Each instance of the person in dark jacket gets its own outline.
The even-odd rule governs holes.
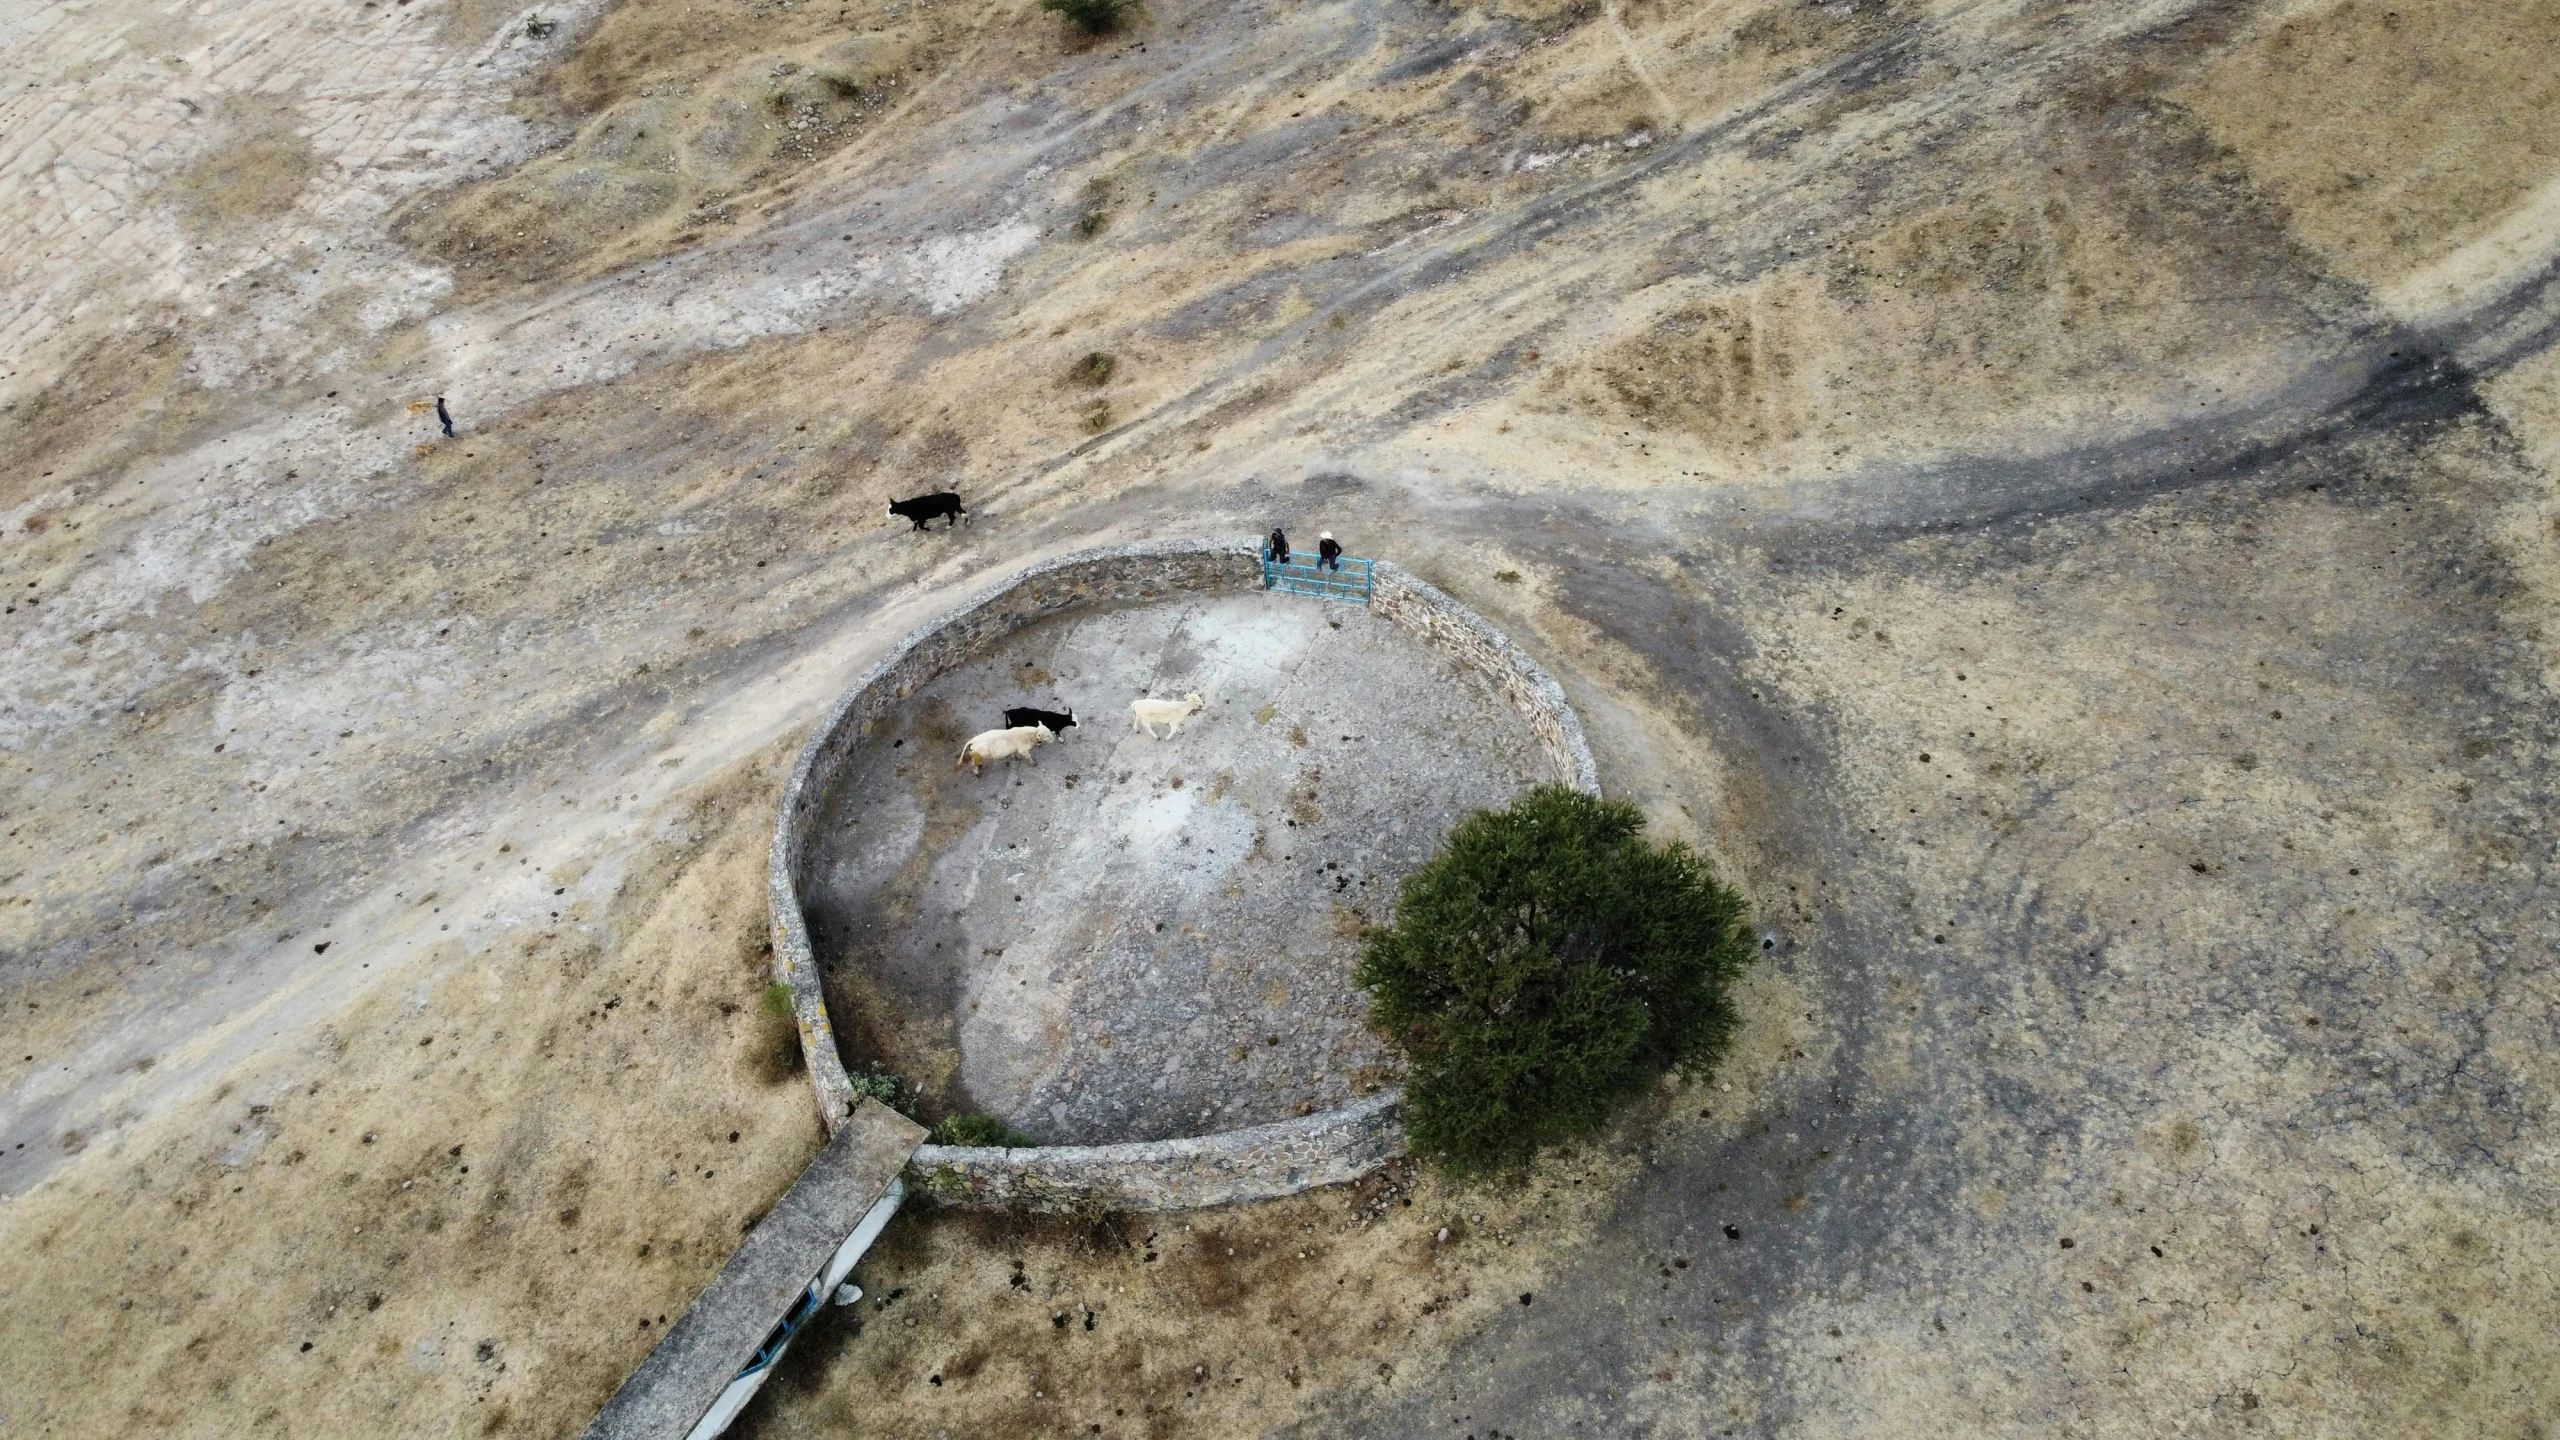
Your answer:
[[[456,432],[443,396],[437,396],[435,403],[436,413],[441,426],[443,435],[448,438],[453,438]]]
[[[1289,542],[1284,530],[1280,527],[1275,526],[1268,539],[1268,557],[1273,563],[1286,564],[1292,559]]]
[[[1318,568],[1330,568],[1339,573],[1342,548],[1334,539],[1328,531],[1320,532],[1319,557]]]

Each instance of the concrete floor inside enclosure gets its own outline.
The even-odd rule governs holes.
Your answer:
[[[1249,592],[1073,609],[1029,627],[927,685],[866,740],[835,789],[814,859],[807,915],[847,1067],[859,1075],[877,1064],[917,1084],[925,1117],[984,1110],[1045,1143],[1104,1143],[1209,1133],[1334,1107],[1393,1080],[1389,1052],[1364,1027],[1365,1004],[1350,983],[1362,924],[1389,918],[1396,886],[1469,810],[1501,804],[1546,774],[1530,729],[1485,679],[1363,607]],[[1025,762],[955,770],[960,745],[1022,704],[1076,713],[1080,723]],[[1208,703],[1169,741],[1133,730],[1129,702],[1198,690]]]

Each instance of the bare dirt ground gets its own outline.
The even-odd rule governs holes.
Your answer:
[[[1604,780],[1745,883],[1772,938],[1735,1064],[1520,1185],[1457,1192],[1424,1174],[1227,1214],[1048,1227],[911,1215],[864,1269],[876,1301],[802,1351],[749,1420],[756,1434],[2544,1433],[2559,1403],[2551,795],[2560,322],[2560,6],[2535,2],[1794,0],[1152,5],[1123,37],[1072,44],[1031,4],[629,0],[524,14],[475,0],[96,4],[15,6],[0,28],[0,972],[0,1434],[572,1432],[816,1146],[816,1117],[760,1014],[763,849],[780,763],[829,697],[908,627],[1015,564],[1098,541],[1321,524],[1457,593],[1555,668],[1591,726]],[[888,497],[956,485],[978,523],[921,540],[881,515]],[[410,408],[446,394],[457,438]]]

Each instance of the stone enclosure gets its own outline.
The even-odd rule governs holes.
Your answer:
[[[923,1116],[988,1112],[1042,1143],[1009,1151],[925,1146],[916,1163],[929,1194],[981,1203],[1171,1207],[1285,1192],[1352,1176],[1401,1149],[1390,1064],[1349,981],[1360,925],[1388,917],[1395,886],[1463,814],[1547,781],[1593,785],[1580,728],[1551,680],[1497,633],[1431,588],[1382,564],[1374,605],[1341,605],[1263,592],[1250,545],[1195,541],[1090,552],[1040,566],[904,643],[844,698],[810,743],[786,796],[772,867],[777,963],[793,994],[813,1079],[831,1125],[847,1114],[852,1071],[878,1066],[915,1082]],[[1080,723],[1031,757],[973,774],[953,763],[964,741],[1020,704],[1076,713]],[[1134,731],[1128,702],[1198,690],[1208,703],[1169,741]]]

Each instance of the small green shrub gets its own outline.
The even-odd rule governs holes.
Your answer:
[[[1089,352],[1072,365],[1068,372],[1069,379],[1075,383],[1091,387],[1099,387],[1107,383],[1116,369],[1116,358],[1105,352]]]
[[[1682,843],[1656,849],[1642,839],[1643,817],[1637,807],[1552,785],[1531,791],[1503,812],[1479,811],[1458,823],[1442,851],[1404,881],[1391,926],[1369,932],[1355,979],[1371,998],[1370,1024],[1407,1053],[1406,1122],[1414,1147],[1462,1175],[1517,1168],[1549,1144],[1593,1131],[1667,1069],[1703,1075],[1725,1049],[1735,1022],[1727,987],[1755,956],[1742,902]]]
[[[849,1086],[856,1101],[873,1100],[903,1114],[910,1113],[915,1098],[913,1087],[903,1078],[882,1068],[875,1063],[868,1073],[848,1072]]]
[[[1098,435],[1110,429],[1115,421],[1114,411],[1106,400],[1094,404],[1083,416],[1083,425],[1087,432]]]
[[[766,986],[760,993],[760,1006],[769,1015],[789,1019],[796,1017],[792,993],[789,986],[785,982],[776,981]]]
[[[1132,5],[1132,0],[1039,0],[1040,8],[1060,15],[1086,35],[1097,36],[1108,34],[1120,27]]]
[[[954,1146],[1019,1148],[1035,1146],[1038,1142],[1012,1129],[996,1117],[978,1113],[949,1116],[933,1125],[928,1137],[932,1143]]]

